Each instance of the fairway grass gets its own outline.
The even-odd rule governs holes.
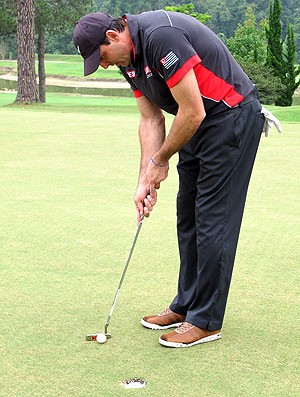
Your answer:
[[[274,109],[280,113],[283,130],[281,135],[272,130],[269,138],[262,137],[249,189],[223,331],[223,340],[186,349],[170,349],[161,347],[157,341],[162,332],[143,329],[139,322],[143,315],[156,313],[166,308],[176,292],[178,265],[176,237],[176,156],[172,159],[168,179],[162,184],[157,205],[151,217],[144,221],[109,329],[113,337],[102,345],[85,341],[85,333],[102,332],[136,229],[135,210],[132,200],[136,184],[139,162],[138,113],[131,99],[49,95],[47,105],[21,106],[9,105],[14,99],[13,94],[0,94],[0,151],[0,302],[1,326],[0,395],[4,397],[117,397],[121,396],[178,397],[296,397],[300,396],[299,375],[300,305],[299,292],[300,232],[299,183],[300,157],[298,108]],[[147,380],[148,384],[143,390],[124,390],[118,382],[135,377]],[[173,118],[168,116],[167,121],[169,126]]]
[[[53,55],[47,54],[45,57],[45,71],[48,77],[53,76],[61,76],[65,78],[83,78],[83,63],[81,55]],[[118,79],[123,80],[123,78],[119,71],[118,67],[111,67],[108,69],[98,68],[98,70],[91,75],[84,78],[88,80],[101,79]],[[17,74],[17,60],[0,60],[0,67],[10,68],[13,73]],[[38,68],[38,61],[36,58],[36,71]]]

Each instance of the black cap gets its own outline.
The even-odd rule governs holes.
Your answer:
[[[84,59],[84,75],[86,76],[93,73],[98,69],[100,62],[100,52],[99,47],[106,37],[106,32],[111,26],[113,21],[112,17],[104,13],[98,12],[96,13],[91,13],[81,18],[76,24],[73,34],[73,41],[79,53]]]

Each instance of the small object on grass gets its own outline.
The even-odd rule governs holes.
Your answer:
[[[96,338],[96,341],[100,344],[101,344],[105,343],[107,339],[105,334],[103,333],[99,334],[98,334]]]
[[[127,389],[133,389],[142,388],[146,386],[147,385],[147,381],[144,380],[139,378],[134,378],[126,380],[120,382],[121,386],[122,386]]]
[[[109,333],[96,333],[92,334],[87,334],[85,339],[88,341],[97,341],[97,342],[102,344],[106,342],[107,339],[111,338],[111,334]]]

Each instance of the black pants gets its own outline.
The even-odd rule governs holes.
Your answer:
[[[210,118],[206,118],[193,138],[180,150],[178,167],[179,181],[179,190],[177,200],[177,227],[180,258],[180,268],[178,286],[178,293],[170,306],[171,310],[177,313],[186,315],[186,321],[204,329],[216,330],[221,328],[224,316],[231,278],[238,239],[249,182],[263,126],[264,119],[259,101],[255,99],[248,103],[223,112]]]

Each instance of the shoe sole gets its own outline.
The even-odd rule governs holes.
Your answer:
[[[222,338],[222,334],[221,333],[217,333],[200,339],[194,342],[185,344],[185,343],[176,342],[172,342],[166,341],[160,338],[159,339],[159,343],[162,345],[167,347],[180,348],[190,347],[195,345],[213,341],[218,340]]]
[[[175,328],[179,327],[182,323],[182,322],[175,323],[168,325],[166,325],[164,326],[152,323],[150,323],[142,319],[141,320],[141,324],[146,328],[154,330],[163,330],[171,328]]]

